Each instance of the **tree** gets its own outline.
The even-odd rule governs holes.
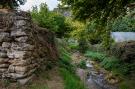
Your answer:
[[[39,26],[42,27],[46,28],[50,30],[56,34],[56,36],[60,38],[64,36],[67,36],[68,30],[69,32],[68,27],[68,23],[66,23],[66,18],[62,15],[61,14],[56,12],[50,11],[49,10],[46,3],[42,3],[40,6],[40,7],[39,11],[37,7],[34,7],[31,13],[31,15],[33,19],[34,22],[38,23]]]
[[[27,0],[1,0],[0,3],[1,8],[8,8],[13,9],[19,6],[20,5],[24,4],[26,1]]]
[[[105,47],[105,49],[109,49],[111,41],[110,35],[111,29],[110,30],[107,26],[109,21],[114,20],[116,18],[125,14],[127,9],[128,4],[129,4],[135,1],[135,0],[61,0],[62,4],[65,5],[69,5],[71,7],[73,15],[74,18],[77,19],[87,22],[90,22],[94,20],[96,24],[97,24],[96,29],[92,29],[98,33],[100,33],[101,38],[103,47]],[[93,39],[95,38],[92,35]],[[91,23],[90,26],[91,28]]]
[[[109,19],[115,18],[117,17],[124,12],[125,12],[126,8],[125,9],[126,5],[127,5],[132,2],[135,1],[135,0],[61,0],[64,5],[68,5],[71,6],[73,12],[73,16],[74,15],[76,19],[84,20],[91,19],[99,19],[103,21],[104,22],[106,22],[108,18]]]

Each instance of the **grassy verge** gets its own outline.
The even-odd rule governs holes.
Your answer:
[[[85,87],[78,77],[79,76],[77,76],[66,69],[64,68],[60,68],[60,72],[64,80],[65,88],[66,89],[87,89]]]
[[[110,70],[114,72],[112,73],[118,74],[122,76],[130,74],[130,72],[134,69],[135,65],[130,63],[126,63],[121,61],[115,57],[113,56],[108,56],[105,54],[104,54],[97,52],[87,51],[85,55],[86,56],[92,58],[90,59],[98,62],[99,62],[101,66],[108,70]]]
[[[61,51],[61,56],[59,61],[60,69],[59,68],[60,72],[60,73],[64,81],[65,88],[63,89],[86,89],[86,88],[77,75],[76,76],[75,70],[75,66],[71,64],[71,60],[70,55],[68,52],[64,51],[62,53]]]
[[[120,83],[120,88],[118,89],[134,89],[135,85],[135,79],[132,79],[131,73],[132,75],[135,68],[135,63],[128,63],[121,61],[115,57],[113,56],[109,56],[105,54],[97,52],[87,51],[85,54],[85,56],[90,57],[90,59],[95,61],[99,62],[100,65],[107,70],[112,71],[112,73],[116,76],[120,77],[123,81]]]

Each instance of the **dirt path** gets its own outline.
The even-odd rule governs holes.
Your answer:
[[[76,53],[73,53],[71,57],[74,64],[75,63],[80,63],[81,61],[86,59],[86,57],[84,57],[84,55],[79,52],[74,52]]]
[[[49,73],[49,78],[50,79],[46,80],[47,85],[49,89],[64,89],[63,79],[61,77],[59,73],[59,72],[58,68],[56,68],[52,69]]]

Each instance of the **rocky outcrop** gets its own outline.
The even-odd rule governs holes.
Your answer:
[[[32,23],[32,21],[29,13],[24,12],[20,11],[21,12],[15,11],[10,11],[8,12],[0,12],[0,77],[3,78],[8,78],[12,80],[17,81],[22,84],[24,84],[29,80],[32,78],[33,74],[37,69],[42,67],[42,65],[48,61],[54,62],[58,57],[56,47],[55,49],[54,34],[48,31],[47,29],[41,28]]]

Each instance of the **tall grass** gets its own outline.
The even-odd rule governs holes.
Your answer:
[[[130,73],[131,71],[135,66],[135,65],[123,62],[124,61],[121,61],[115,57],[113,56],[109,56],[105,54],[97,52],[87,51],[85,54],[85,56],[90,57],[90,59],[95,61],[99,62],[101,66],[108,70],[112,71],[114,74],[118,74],[119,75],[124,76]]]
[[[83,84],[79,78],[76,74],[75,71],[76,67],[74,65],[73,66],[71,62],[72,62],[71,56],[66,50],[62,50],[61,53],[60,59],[59,62],[60,70],[59,68],[60,74],[62,77],[64,81],[65,88],[63,89],[86,89],[84,84]]]
[[[60,68],[60,73],[62,76],[64,80],[65,88],[63,89],[86,89],[84,85],[80,80],[79,77],[72,73],[66,69],[64,68]]]

